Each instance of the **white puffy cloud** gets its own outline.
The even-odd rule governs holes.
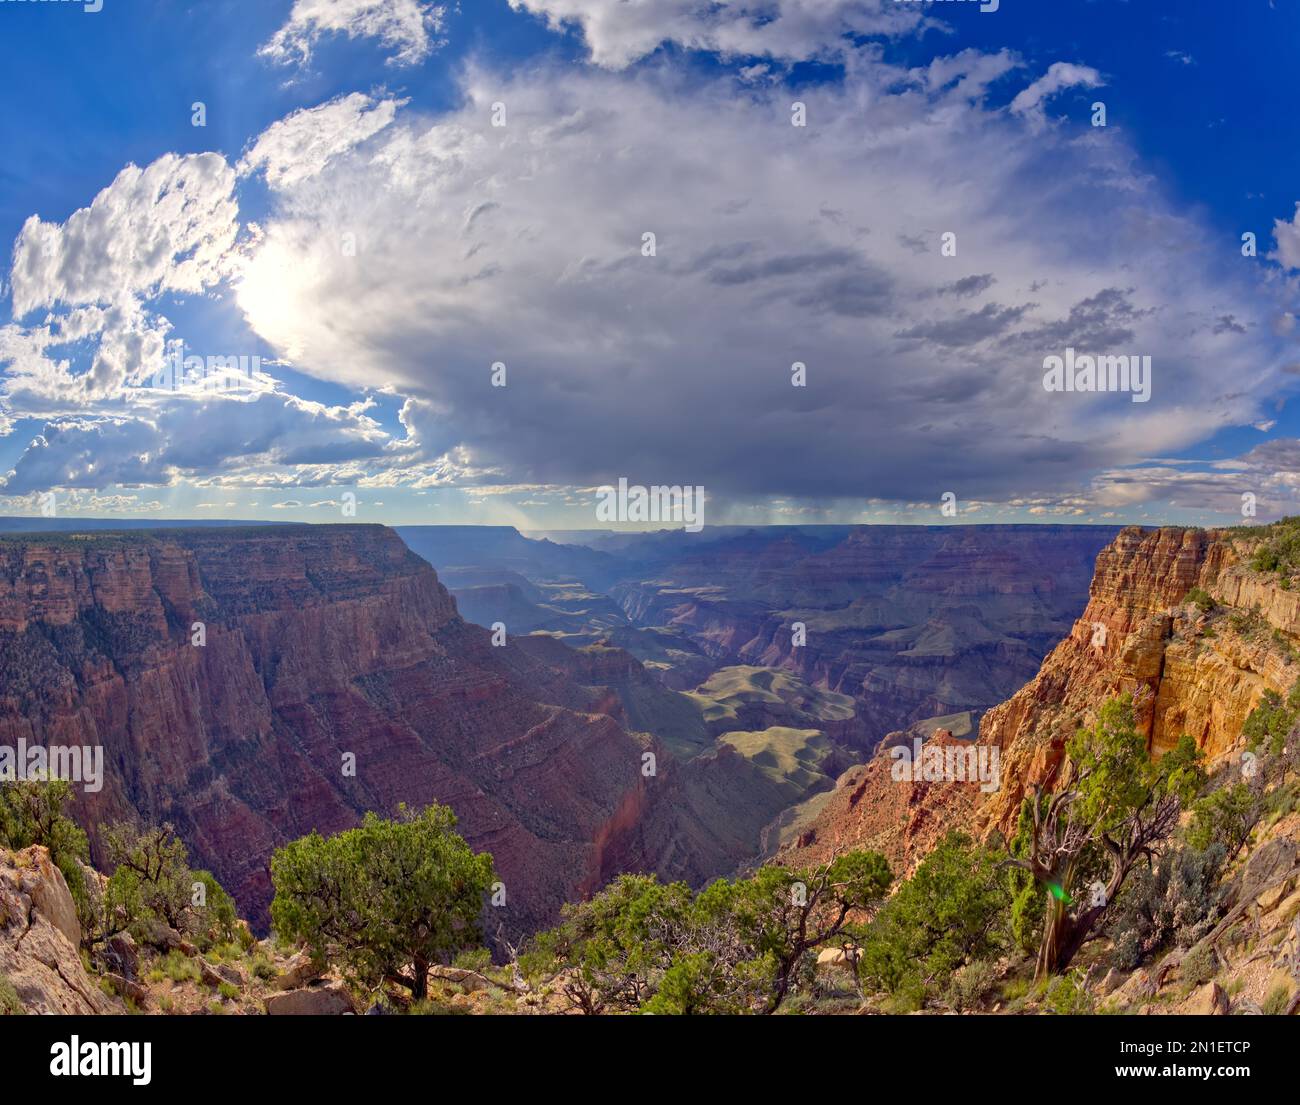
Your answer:
[[[1096,87],[1103,83],[1100,73],[1091,67],[1067,62],[1056,62],[1051,65],[1046,74],[1022,90],[1012,101],[1010,109],[1013,113],[1025,116],[1032,121],[1041,121],[1044,117],[1046,101],[1057,93],[1071,87]]]
[[[221,394],[167,399],[120,417],[72,418],[48,422],[0,485],[5,494],[15,495],[57,488],[102,488],[108,486],[168,485],[180,477],[197,477],[220,483],[228,471],[259,465],[288,469],[313,468],[316,483],[330,482],[329,470],[352,462],[382,458],[390,439],[376,421],[366,413],[366,403],[331,407],[279,392],[239,397]]]
[[[142,499],[139,495],[116,494],[99,494],[93,491],[77,490],[56,492],[55,499],[58,514],[62,516],[80,515],[99,516],[106,514],[155,514],[163,510],[163,504],[156,499]],[[42,508],[41,491],[25,495],[6,496],[0,493],[0,510],[15,513],[34,513]]]
[[[1238,457],[1209,464],[1158,458],[1126,468],[1103,471],[1096,476],[1084,494],[1089,505],[1099,510],[1105,506],[1127,511],[1138,506],[1170,505],[1182,511],[1222,515],[1226,524],[1240,524],[1247,518],[1269,519],[1300,512],[1300,439],[1278,438],[1265,442]],[[1251,513],[1243,514],[1243,507],[1248,500]]]
[[[1255,421],[1278,364],[1266,297],[1243,270],[1221,268],[1202,226],[1167,202],[1118,132],[1042,125],[1051,95],[1102,80],[1090,67],[1057,62],[1002,109],[987,106],[987,90],[1023,66],[1015,54],[969,50],[905,71],[853,46],[853,35],[898,33],[918,25],[920,6],[870,0],[657,0],[609,5],[581,0],[512,0],[514,6],[581,29],[597,69],[465,73],[463,106],[434,118],[359,92],[289,115],[253,140],[236,171],[219,155],[169,155],[142,170],[133,165],[63,225],[30,218],[14,248],[14,315],[51,314],[0,328],[0,434],[22,416],[47,423],[0,489],[9,492],[169,483],[290,489],[325,486],[535,488],[567,498],[614,479],[707,485],[712,522],[733,510],[834,517],[868,497],[922,513],[951,489],[967,512],[1000,503],[1064,517],[1139,502],[1170,489],[1228,503],[1232,472],[1189,475],[1143,459]],[[158,395],[132,388],[174,335],[148,301],[164,292],[203,293],[233,277],[248,326],[300,371],[360,392],[401,396],[402,438],[386,433],[364,403],[331,407],[290,396],[269,376],[241,395]],[[303,58],[327,31],[380,37],[403,63],[427,55],[437,22],[432,4],[299,0],[266,52]],[[1043,357],[1066,348],[1154,356],[1153,397],[1046,393],[1041,386]],[[772,63],[706,82],[661,67],[628,67],[664,42]],[[842,85],[801,88],[809,126],[792,128],[782,62],[840,54],[857,57]],[[272,189],[270,215],[240,244],[235,177],[263,172]],[[1278,260],[1300,268],[1300,229],[1278,222]],[[73,349],[95,342],[87,371],[74,370]],[[807,388],[789,386],[793,362],[807,365]],[[506,102],[508,126],[490,126],[491,104]],[[508,386],[491,387],[491,365],[508,365]]]
[[[77,210],[62,225],[30,216],[14,245],[11,280],[14,315],[20,317],[39,307],[104,305],[123,302],[127,298],[168,292],[199,293],[228,274],[228,259],[238,231],[238,209],[233,194],[236,174],[218,153],[183,155],[167,154],[143,169],[130,164],[84,208]]]
[[[1018,58],[1010,51],[1004,49],[996,53],[986,53],[973,49],[967,49],[955,55],[934,58],[921,72],[927,89],[936,92],[953,85],[957,94],[973,99],[982,96],[989,85],[1022,65]]]
[[[47,316],[40,324],[25,327],[14,323],[0,328],[0,411],[27,418],[49,418],[91,412],[100,407],[119,405],[128,392],[126,385],[153,371],[163,354],[170,322],[144,309],[138,301],[128,298],[108,308],[86,307]],[[88,370],[76,371],[67,353],[80,346],[91,347]]]
[[[148,304],[164,293],[197,295],[211,292],[237,271],[239,223],[234,171],[218,153],[165,155],[144,168],[129,165],[85,207],[77,210],[62,224],[32,216],[26,221],[13,247],[12,296],[14,321],[0,328],[0,430],[7,435],[18,418],[50,419],[123,413],[132,401],[129,385],[152,373],[162,357],[172,323]],[[45,316],[30,318],[43,307]]]
[[[273,188],[291,187],[321,172],[330,161],[354,148],[390,124],[402,101],[391,99],[375,100],[361,93],[352,93],[316,107],[296,111],[276,122],[260,135],[238,165],[240,175],[263,171],[267,181]]]
[[[580,29],[595,64],[612,69],[622,69],[666,43],[731,56],[764,56],[785,61],[796,61],[837,53],[849,48],[849,36],[894,35],[915,29],[923,20],[919,5],[900,3],[896,0],[631,0],[614,3],[604,0],[510,0],[511,7],[543,17],[555,30],[570,25]]]
[[[1300,202],[1297,202],[1295,213],[1291,221],[1277,219],[1274,223],[1274,233],[1277,248],[1269,257],[1289,269],[1300,269]]]
[[[433,36],[441,32],[445,16],[445,7],[429,0],[295,0],[288,20],[258,52],[277,62],[307,62],[318,39],[331,34],[343,34],[350,38],[376,38],[393,53],[389,62],[398,65],[409,65],[425,60],[437,44]]]

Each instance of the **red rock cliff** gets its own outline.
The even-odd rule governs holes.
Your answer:
[[[872,841],[904,868],[911,867],[948,828],[963,827],[981,834],[1012,829],[1023,797],[1035,782],[1051,784],[1063,756],[1065,742],[1109,697],[1132,693],[1138,722],[1153,755],[1160,755],[1188,733],[1213,761],[1235,748],[1245,719],[1268,689],[1285,694],[1300,675],[1292,646],[1300,634],[1300,597],[1246,567],[1231,537],[1225,532],[1171,528],[1149,531],[1127,527],[1098,555],[1088,605],[1068,636],[1052,650],[1031,682],[982,717],[978,742],[1000,750],[1001,786],[988,796],[967,783],[895,783],[883,756],[849,774],[793,850],[809,860],[847,842]],[[1204,588],[1220,605],[1210,615],[1184,600],[1192,587]]]
[[[470,845],[493,852],[507,893],[501,921],[514,934],[541,925],[603,866],[601,853],[642,801],[641,754],[645,742],[585,704],[592,690],[572,685],[513,645],[494,649],[488,631],[464,622],[432,569],[385,527],[340,525],[0,539],[0,743],[102,745],[106,764],[103,791],[79,797],[80,814],[89,825],[132,813],[176,825],[197,864],[211,868],[255,921],[264,922],[271,891],[267,863],[275,846],[315,829],[326,833],[354,825],[366,809],[391,813],[399,802],[419,806],[435,800],[453,805]],[[204,623],[205,644],[190,643],[195,622]],[[344,771],[346,753],[355,755],[355,776]]]

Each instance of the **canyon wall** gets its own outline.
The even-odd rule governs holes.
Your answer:
[[[849,843],[879,847],[904,869],[913,865],[948,828],[961,827],[983,836],[994,830],[1011,833],[1023,798],[1035,782],[1051,786],[1063,759],[1065,743],[1109,697],[1132,694],[1137,722],[1152,754],[1158,757],[1189,734],[1212,762],[1234,751],[1246,718],[1269,689],[1285,695],[1300,675],[1295,643],[1300,637],[1300,602],[1272,577],[1251,571],[1244,562],[1250,538],[1219,531],[1170,528],[1149,531],[1130,526],[1098,555],[1087,607],[1027,684],[982,717],[977,744],[998,748],[1002,785],[986,796],[974,785],[951,782],[896,782],[891,776],[887,748],[867,765],[851,769],[790,851],[811,860]],[[1216,601],[1208,611],[1186,599],[1191,588],[1201,588]]]
[[[792,670],[813,685],[852,696],[858,703],[865,748],[889,733],[927,718],[968,710],[981,711],[1001,701],[1034,676],[1042,660],[1079,615],[1097,554],[1118,532],[1111,527],[1025,526],[891,526],[794,530],[752,531],[692,549],[688,542],[611,591],[635,626],[659,626],[679,633],[719,664],[751,664]],[[795,645],[791,628],[796,621],[806,626],[806,644]]]
[[[560,903],[601,879],[608,845],[643,802],[642,757],[652,738],[626,732],[596,691],[516,646],[493,648],[488,631],[464,622],[432,569],[385,527],[340,525],[0,538],[0,742],[103,746],[106,778],[100,793],[80,793],[78,815],[89,825],[129,815],[174,823],[198,864],[212,869],[254,921],[264,925],[271,891],[267,864],[274,847],[315,829],[327,833],[354,825],[366,809],[391,814],[402,801],[416,807],[435,800],[453,805],[470,845],[493,853],[508,897],[499,919],[513,935],[552,920]],[[192,644],[198,622],[206,639]]]

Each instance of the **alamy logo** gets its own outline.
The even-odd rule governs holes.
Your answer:
[[[0,745],[0,781],[41,781],[52,779],[81,784],[87,793],[99,793],[103,784],[103,746],[56,746],[29,745],[25,737],[19,737],[16,746]]]
[[[1151,396],[1151,355],[1104,355],[1096,356],[1076,353],[1072,347],[1067,347],[1064,357],[1049,354],[1044,360],[1043,388],[1049,392],[1130,392],[1132,402],[1148,402]]]
[[[261,358],[257,355],[211,355],[204,357],[194,354],[184,355],[184,342],[177,342],[164,359],[163,367],[154,373],[151,382],[152,388],[171,391],[189,390],[220,391],[234,390],[251,383],[261,369]]]
[[[681,522],[687,532],[696,533],[703,529],[703,486],[656,486],[629,485],[627,478],[620,478],[617,488],[605,484],[596,490],[599,500],[596,510],[597,520],[604,522]]]
[[[149,1085],[151,1081],[151,1042],[119,1043],[84,1041],[74,1034],[68,1042],[57,1042],[51,1045],[50,1075],[57,1077],[79,1076],[130,1077],[134,1085],[141,1086]]]
[[[901,744],[890,749],[890,755],[895,761],[891,768],[891,778],[897,782],[980,782],[981,793],[990,793],[1000,788],[1000,748],[988,745],[940,746],[915,738],[912,747]]]
[[[895,0],[895,2],[906,3],[924,3],[928,4],[939,3],[971,3],[979,5],[979,11],[983,13],[998,12],[1000,5],[1000,0]]]
[[[103,0],[71,0],[72,3],[78,3],[82,5],[83,12],[88,13],[97,13],[101,11],[103,7]],[[31,3],[68,3],[70,0],[0,0],[0,4],[5,2],[12,3],[22,2]]]

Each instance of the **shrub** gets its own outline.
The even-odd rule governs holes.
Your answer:
[[[1221,912],[1222,893],[1219,882],[1225,859],[1224,845],[1217,842],[1202,850],[1193,848],[1171,849],[1161,856],[1156,866],[1138,868],[1112,908],[1107,928],[1114,938],[1113,961],[1121,970],[1131,970],[1149,959],[1155,952],[1171,943],[1179,947],[1191,947],[1212,929]]]
[[[1270,990],[1262,1005],[1262,1012],[1266,1015],[1284,1015],[1290,1000],[1290,991],[1285,983],[1279,983]]]
[[[15,988],[7,975],[0,973],[0,1015],[23,1015],[26,1011],[21,1002]]]
[[[1280,561],[1277,551],[1267,545],[1263,545],[1256,550],[1252,556],[1250,563],[1250,568],[1255,571],[1264,573],[1276,571],[1279,567]]]
[[[1293,781],[1284,785],[1280,785],[1266,795],[1263,802],[1263,810],[1264,816],[1270,825],[1290,813],[1300,808],[1300,783]]]
[[[903,985],[923,981],[923,990],[934,984],[943,988],[956,970],[1005,947],[1009,936],[1003,922],[1009,902],[1009,894],[994,853],[973,845],[969,838],[959,833],[949,833],[881,909],[864,934],[860,964],[862,980],[876,988],[897,992]]]
[[[556,984],[572,1008],[588,1013],[641,1011],[660,1014],[777,1012],[789,996],[813,991],[816,948],[849,931],[849,918],[876,909],[893,879],[883,855],[853,851],[807,872],[770,864],[744,880],[719,879],[695,895],[685,883],[661,884],[653,876],[623,875],[586,902],[565,906],[561,926],[540,935],[522,961],[526,972],[550,960],[561,970]]]
[[[898,1015],[916,1012],[924,1008],[928,989],[920,978],[913,976],[902,981],[885,1002],[885,1008],[888,1013]]]
[[[431,1016],[468,1015],[470,1010],[463,1006],[455,1006],[429,999],[422,999],[412,1003],[407,1010],[407,1015],[416,1016]]]
[[[166,978],[176,983],[193,982],[199,981],[201,977],[201,971],[196,961],[177,950],[172,950],[157,962],[155,970],[162,978]]]
[[[518,964],[521,972],[528,981],[534,982],[558,973],[561,965],[556,956],[553,949],[544,942],[539,942],[529,947],[519,955]]]
[[[1207,612],[1215,607],[1215,600],[1203,589],[1199,587],[1192,587],[1184,597],[1184,601],[1195,605],[1204,612]]]
[[[1230,862],[1249,839],[1260,814],[1260,802],[1256,793],[1247,783],[1238,783],[1230,786],[1224,786],[1197,800],[1193,806],[1193,818],[1187,832],[1187,841],[1193,849],[1206,850],[1215,842],[1223,843],[1225,851],[1225,862]]]
[[[951,1007],[960,1012],[978,1007],[981,1001],[993,988],[996,978],[996,966],[988,960],[975,960],[963,966],[953,973],[945,995],[946,1000]]]
[[[1053,977],[1047,986],[1043,999],[1044,1006],[1048,1012],[1057,1015],[1092,1015],[1095,1011],[1095,1001],[1086,988],[1084,973],[1077,969],[1062,975]]]
[[[64,877],[74,901],[83,932],[91,927],[93,909],[91,893],[81,864],[90,858],[86,833],[63,810],[72,799],[72,785],[64,779],[48,780],[16,780],[0,781],[0,843],[17,850],[36,845],[44,846]]]
[[[1201,942],[1188,951],[1180,964],[1180,975],[1183,980],[1194,986],[1204,985],[1214,977],[1218,967],[1217,958],[1213,949],[1209,943]]]
[[[215,942],[236,940],[238,932],[235,904],[210,872],[190,870],[186,848],[168,824],[156,827],[143,827],[128,821],[107,826],[102,833],[108,859],[115,867],[106,887],[97,940],[102,940],[125,928],[138,939],[147,942],[152,927],[160,923],[193,937],[205,950]]]
[[[1260,572],[1278,572],[1281,578],[1285,579],[1295,575],[1300,566],[1300,517],[1286,517],[1267,526],[1237,531],[1261,542],[1254,551],[1249,562],[1252,570]]]
[[[238,924],[237,908],[234,900],[223,888],[212,873],[205,870],[191,871],[191,905],[195,905],[196,887],[202,886],[202,905],[195,907],[201,911],[202,917],[199,925],[204,941],[239,942],[242,947],[252,940],[250,931]]]
[[[492,953],[486,948],[476,948],[463,951],[456,956],[452,964],[456,968],[475,971],[481,974],[490,969],[492,965]]]
[[[270,958],[263,954],[259,953],[251,957],[250,970],[254,976],[265,981],[273,980],[278,974],[278,970]]]
[[[1286,736],[1300,712],[1300,681],[1298,681],[1285,701],[1275,692],[1270,690],[1265,692],[1260,702],[1250,714],[1242,728],[1248,749],[1255,750],[1262,747],[1273,756],[1280,753],[1286,742]]]
[[[1014,891],[1011,907],[1010,926],[1013,944],[1025,953],[1033,953],[1037,951],[1043,926],[1045,913],[1045,898],[1036,882],[1026,872],[1015,870],[1010,873]]]

